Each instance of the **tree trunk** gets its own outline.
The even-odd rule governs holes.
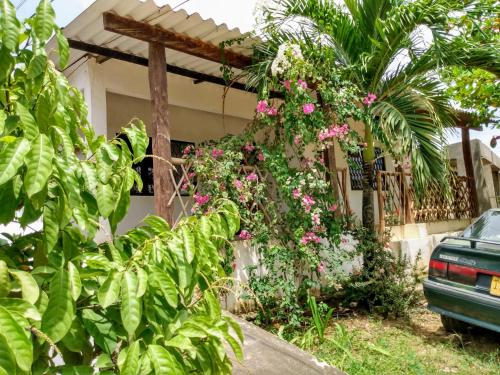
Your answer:
[[[373,183],[373,177],[375,157],[375,152],[372,133],[371,132],[370,124],[365,124],[365,140],[366,146],[363,151],[363,185],[362,208],[362,219],[363,227],[373,233],[375,229],[374,210]]]
[[[471,152],[470,137],[470,130],[464,126],[461,130],[462,136],[462,146],[466,175],[468,179],[468,183],[470,194],[472,213],[473,218],[478,216],[479,208],[478,198],[475,179],[473,161]]]

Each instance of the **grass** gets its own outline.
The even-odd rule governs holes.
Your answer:
[[[293,342],[312,353],[320,359],[338,368],[351,375],[394,374],[475,374],[500,374],[500,335],[480,329],[475,329],[464,335],[448,334],[441,327],[439,316],[422,308],[413,310],[410,320],[382,320],[381,318],[365,316],[353,316],[346,318],[334,318],[326,331],[324,342],[320,344],[311,330],[296,337]]]

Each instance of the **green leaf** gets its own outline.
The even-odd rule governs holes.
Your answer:
[[[84,351],[89,344],[87,340],[87,335],[83,325],[79,318],[76,315],[69,330],[62,340],[62,342],[67,349],[73,352],[80,352]]]
[[[184,244],[184,248],[186,259],[188,263],[191,263],[194,257],[196,251],[195,244],[195,238],[192,229],[186,225],[182,225],[180,229],[182,236]]]
[[[20,119],[21,125],[23,129],[25,138],[30,141],[31,141],[37,137],[39,133],[38,127],[34,118],[30,111],[19,102],[16,102],[16,112]]]
[[[0,135],[2,134],[5,128],[5,122],[7,118],[7,116],[3,110],[1,111],[0,112]],[[1,62],[0,60],[0,64],[1,66]]]
[[[244,341],[244,337],[242,329],[240,325],[232,318],[228,316],[225,316],[224,319],[226,321],[236,334],[242,344]]]
[[[94,164],[88,163],[83,163],[81,164],[82,170],[82,174],[85,181],[85,187],[95,196],[97,196],[96,191],[97,193],[97,188],[98,184],[97,179],[97,174],[96,169]]]
[[[34,305],[24,300],[17,298],[0,298],[0,306],[4,307],[11,312],[16,313],[28,319],[39,321],[42,319],[40,314]]]
[[[17,364],[21,370],[28,372],[30,370],[33,359],[33,347],[30,338],[30,334],[26,327],[21,327],[9,311],[0,305],[0,319],[1,335],[3,335],[8,345],[15,356]]]
[[[139,363],[140,347],[139,341],[134,341],[128,348],[127,355],[124,363],[120,371],[120,375],[134,375],[138,374],[139,367]]]
[[[12,51],[16,49],[18,45],[18,41],[20,32],[20,23],[17,18],[15,9],[12,3],[8,0],[0,0],[0,27],[2,39],[2,44],[8,49]]]
[[[48,201],[45,205],[43,211],[43,229],[44,227],[43,237],[44,245],[47,256],[52,250],[56,244],[58,239],[59,231],[58,215],[55,201]]]
[[[32,148],[26,157],[27,172],[24,179],[25,186],[28,197],[31,197],[42,190],[45,186],[52,171],[52,161],[54,154],[53,148],[49,138],[44,134],[39,134],[39,135],[32,144]]]
[[[47,67],[47,64],[48,60],[46,56],[42,54],[38,54],[40,55],[35,55],[30,62],[28,66],[27,73],[26,71],[28,79],[33,79],[39,76],[43,73],[44,73]]]
[[[0,185],[5,183],[15,176],[18,170],[24,163],[24,159],[26,155],[30,150],[30,143],[26,139],[22,138],[17,138],[14,142],[7,144],[3,151],[0,155]]]
[[[113,190],[110,184],[106,184],[98,183],[97,188],[97,194],[96,198],[99,210],[99,211],[104,218],[108,218],[111,213],[113,212],[115,204],[114,198],[115,198]]]
[[[123,219],[126,215],[128,211],[130,204],[130,190],[127,190],[125,186],[125,181],[123,181],[123,185],[115,208],[109,220],[112,232],[115,233],[118,225]]]
[[[68,262],[68,274],[70,279],[71,285],[71,293],[74,300],[77,301],[81,293],[81,290],[82,286],[80,277],[79,272],[75,265],[71,262]]]
[[[33,21],[33,29],[38,39],[42,42],[46,42],[50,38],[55,27],[55,13],[52,7],[50,0],[41,0],[36,10],[35,15]]]
[[[148,280],[148,275],[144,269],[139,267],[137,267],[136,272],[137,272],[138,280],[138,288],[137,295],[138,297],[142,297],[144,295],[147,288]]]
[[[96,313],[90,309],[83,309],[82,314],[82,318],[86,329],[93,338],[97,346],[99,347],[108,354],[112,354],[115,350],[116,344],[119,340],[117,336],[115,324],[114,324],[105,317]]]
[[[159,375],[170,374],[185,374],[186,372],[179,364],[176,359],[168,350],[163,347],[159,345],[148,345],[148,354],[154,366],[155,374]]]
[[[55,274],[50,283],[49,294],[49,300],[47,308],[42,317],[42,331],[50,337],[52,341],[57,343],[59,341],[66,335],[72,323],[75,313],[75,305],[72,296],[72,289],[69,274],[65,269],[61,269]]]
[[[155,234],[159,234],[167,232],[171,229],[169,225],[163,218],[156,216],[151,215],[146,217],[143,221],[143,222],[151,228]]]
[[[159,291],[163,296],[166,300],[168,304],[174,308],[177,308],[178,302],[178,291],[175,283],[168,273],[165,272],[154,266],[150,268],[151,270],[149,277],[149,282],[151,286]]]
[[[119,297],[122,278],[122,273],[115,270],[112,270],[104,282],[99,289],[98,294],[98,299],[103,308],[106,308],[117,301]]]
[[[9,294],[11,289],[8,267],[5,261],[1,260],[0,261],[0,297],[4,297],[8,295]]]
[[[128,333],[130,337],[134,337],[135,332],[141,320],[142,312],[142,299],[137,297],[138,285],[138,280],[136,275],[131,271],[124,271],[121,286],[121,307],[120,311],[123,325]]]
[[[144,156],[146,152],[147,148],[149,144],[149,138],[147,134],[145,124],[141,121],[137,121],[136,123],[132,123],[129,127],[123,128],[123,132],[127,135],[133,150],[134,158],[139,158]]]
[[[9,272],[18,282],[20,285],[23,299],[32,304],[35,304],[39,297],[40,290],[38,285],[34,278],[32,277],[30,273],[20,270],[14,269],[10,269]]]
[[[0,333],[0,375],[1,375],[3,370],[6,375],[16,375],[16,362],[14,354],[11,349],[6,338]]]
[[[56,28],[56,35],[58,47],[59,55],[59,66],[62,70],[63,69],[65,68],[68,62],[69,58],[69,45],[67,40],[60,30]]]
[[[230,345],[237,360],[242,361],[243,361],[243,353],[241,345],[239,344],[237,340],[232,337],[229,333],[225,333],[224,336],[228,344]]]
[[[62,128],[55,126],[51,126],[50,129],[53,135],[52,137],[54,146],[58,144],[58,138],[62,145],[63,153],[66,159],[69,160],[73,159],[75,156],[75,152],[72,140],[71,141],[70,135],[65,132]],[[88,164],[84,163],[83,162],[82,167]]]

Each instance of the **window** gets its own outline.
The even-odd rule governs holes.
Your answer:
[[[142,192],[138,190],[136,185],[134,185],[131,191],[131,195],[148,196],[154,196],[153,165],[153,158],[147,157],[140,162],[135,164],[134,168],[138,173],[140,175],[143,182],[143,187]],[[174,140],[171,140],[171,153],[174,158],[182,158],[184,148],[190,145],[194,145],[194,143]],[[174,177],[177,184],[182,177],[180,171],[174,171]],[[152,140],[150,136],[149,143],[146,153],[148,155],[152,155]]]
[[[362,150],[358,153],[352,153],[348,155],[348,159],[349,171],[351,182],[351,190],[363,190],[363,159]],[[373,189],[376,190],[376,173],[378,170],[385,171],[385,162],[384,158],[379,156],[382,154],[382,150],[379,148],[375,148],[376,160],[374,166],[374,170]]]

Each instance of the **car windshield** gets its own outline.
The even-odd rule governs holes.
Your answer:
[[[473,224],[466,229],[463,234],[463,237],[470,238],[475,238],[485,240],[500,241],[500,211],[489,211],[484,214]]]

